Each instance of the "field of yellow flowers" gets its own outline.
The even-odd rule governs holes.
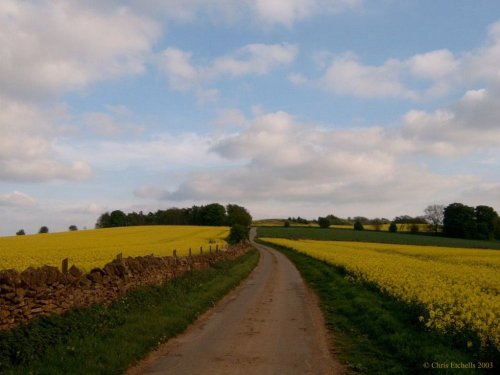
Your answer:
[[[372,243],[295,240],[272,238],[260,238],[264,241],[291,248],[347,270],[349,278],[370,282],[384,292],[410,304],[417,304],[424,307],[426,313],[418,318],[427,327],[436,329],[442,332],[457,333],[472,331],[479,337],[481,346],[491,346],[500,349],[500,266],[500,251],[494,250],[465,249]],[[468,345],[473,346],[473,342],[469,340]]]
[[[225,240],[230,230],[226,227],[168,226],[136,226],[134,227],[109,228],[103,229],[8,237],[0,237],[0,270],[12,268],[21,271],[29,267],[38,267],[44,265],[48,265],[60,267],[63,259],[68,258],[70,265],[74,264],[85,271],[89,271],[95,267],[101,267],[113,259],[121,252],[124,256],[140,256],[152,254],[159,256],[171,256],[175,248],[178,256],[186,256],[191,247],[194,253],[198,253],[201,246],[208,252],[209,246],[226,246]]]

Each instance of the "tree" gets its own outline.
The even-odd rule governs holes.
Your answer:
[[[364,227],[361,221],[357,220],[356,220],[354,224],[354,230],[360,231],[364,230]]]
[[[318,220],[318,224],[320,227],[321,228],[325,228],[325,229],[329,227],[330,225],[330,220],[328,218],[324,217],[319,217]]]
[[[122,227],[127,226],[127,216],[123,211],[119,210],[115,210],[110,213],[109,220],[109,226],[112,227]]]
[[[290,227],[290,221],[288,220],[287,219],[284,223],[284,227],[288,227],[286,228]]]
[[[229,204],[226,206],[227,216],[227,223],[231,226],[235,224],[238,224],[249,227],[252,223],[252,217],[245,207],[234,204]]]
[[[225,207],[217,203],[213,203],[208,205],[200,207],[200,214],[202,221],[202,225],[213,226],[222,226],[226,224],[227,220],[226,212]]]
[[[393,233],[397,232],[398,228],[396,223],[394,221],[392,222],[391,223],[389,227],[389,232]]]
[[[110,216],[109,212],[108,212],[101,214],[97,221],[95,225],[96,230],[97,229],[102,228],[106,228],[110,227]]]
[[[39,233],[40,234],[49,233],[49,230],[47,226],[42,226],[39,230],[38,234]]]
[[[20,230],[16,232],[16,235],[19,235],[17,236],[21,235],[25,235],[25,233],[24,229],[20,229]]]
[[[68,229],[70,230],[68,231],[77,231],[78,229],[76,225],[70,225]]]
[[[453,203],[444,208],[443,227],[443,232],[446,236],[465,238],[474,238],[476,234],[475,209],[460,203]]]
[[[432,229],[435,233],[437,233],[439,228],[443,223],[444,215],[444,206],[435,204],[433,205],[429,205],[424,211],[424,217],[429,224],[431,225]]]
[[[476,236],[480,239],[492,239],[495,237],[495,233],[497,224],[498,214],[493,208],[488,206],[481,205],[476,207],[474,211],[476,220],[477,230]]]
[[[239,224],[235,224],[231,226],[229,235],[227,239],[228,243],[233,244],[237,244],[241,242],[249,239],[249,235],[250,227]]]

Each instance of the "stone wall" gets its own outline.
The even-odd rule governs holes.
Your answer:
[[[174,257],[159,257],[151,256],[123,258],[119,256],[114,260],[101,268],[92,269],[90,273],[85,274],[74,265],[65,272],[61,272],[57,267],[45,266],[38,268],[29,268],[20,273],[14,270],[8,270],[0,271],[0,330],[7,330],[29,321],[37,316],[47,314],[61,314],[72,307],[87,306],[98,303],[108,304],[128,290],[137,286],[144,285],[160,284],[170,279],[181,275],[190,270],[206,269],[218,261],[233,259],[241,255],[249,249],[250,245],[243,245],[215,252],[180,258]]]

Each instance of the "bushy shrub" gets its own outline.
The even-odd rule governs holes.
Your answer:
[[[231,226],[229,235],[227,239],[228,243],[233,244],[237,244],[241,242],[249,239],[249,234],[250,228],[246,226],[239,224],[235,224]]]
[[[354,226],[354,230],[360,231],[364,230],[364,227],[362,223],[358,220],[356,222],[355,220]]]

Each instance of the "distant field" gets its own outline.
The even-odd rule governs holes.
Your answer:
[[[115,258],[116,254],[121,253],[125,256],[141,256],[151,254],[162,256],[170,256],[175,248],[179,257],[187,255],[190,247],[193,249],[194,253],[198,253],[201,245],[208,251],[210,245],[215,249],[216,243],[220,246],[226,245],[225,239],[230,231],[227,227],[167,226],[138,226],[131,227],[112,228],[48,234],[43,234],[9,237],[0,237],[0,270],[12,268],[21,271],[30,266],[37,267],[44,265],[48,265],[60,267],[62,259],[68,258],[70,265],[73,264],[87,271],[95,267],[100,267]]]
[[[356,231],[349,229],[342,229],[332,228],[324,229],[320,228],[296,227],[284,228],[286,227],[259,227],[257,233],[259,237],[267,237],[297,239],[305,239],[329,241],[348,241],[414,245],[468,248],[491,249],[500,249],[500,241],[491,241],[469,240],[450,238],[438,236],[409,234],[410,233],[396,233],[369,231]]]
[[[282,219],[264,219],[253,221],[252,225],[260,227],[283,227],[286,220]],[[311,227],[316,228],[320,227],[316,223],[304,224],[295,223],[291,222],[289,227]],[[411,225],[405,224],[397,224],[398,231],[403,232],[409,232]],[[353,225],[331,225],[330,228],[341,229],[353,229]],[[419,232],[427,232],[427,224],[416,224],[419,229]],[[383,231],[388,231],[390,224],[383,224],[379,226],[378,230]],[[365,230],[376,230],[376,226],[371,224],[367,224],[363,226]]]

